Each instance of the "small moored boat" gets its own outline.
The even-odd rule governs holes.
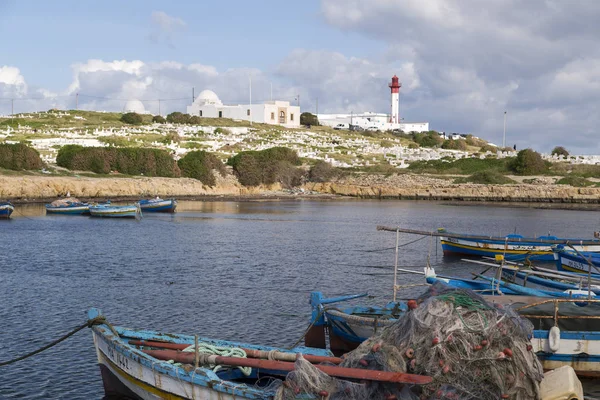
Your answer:
[[[509,295],[495,296],[483,295],[486,300],[501,307],[513,307],[521,316],[530,320],[535,326],[531,342],[533,350],[546,371],[567,365],[572,366],[579,377],[600,377],[600,300],[586,299],[582,307],[582,299],[548,298]],[[305,345],[325,349],[327,341],[333,354],[342,354],[357,347],[375,333],[382,325],[386,326],[395,323],[405,308],[404,302],[397,302],[400,313],[392,314],[388,312],[390,305],[382,307],[352,307],[341,310],[327,307],[330,302],[319,292],[313,292],[311,296],[312,316],[311,325],[305,339]],[[352,295],[345,298],[335,298],[335,302],[365,296],[363,295]],[[442,283],[436,283],[432,288],[441,288]],[[356,315],[353,310],[362,310]]]
[[[557,270],[584,274],[587,276],[591,271],[591,276],[597,279],[600,279],[600,254],[585,252],[576,252],[572,250],[568,250],[561,246],[556,246],[554,249],[554,257]]]
[[[554,260],[552,246],[561,244],[574,246],[580,252],[600,253],[600,239],[564,238],[553,236],[525,237],[517,234],[511,234],[504,236],[493,236],[453,233],[441,228],[434,232],[422,231],[412,229],[377,226],[378,230],[402,233],[407,233],[440,238],[442,248],[445,256],[457,254],[487,257],[494,257],[498,255],[504,255],[506,259],[519,260],[527,259],[534,260],[550,261]]]
[[[98,217],[121,218],[132,218],[141,217],[141,211],[138,205],[133,205],[118,206],[112,205],[100,204],[98,205],[90,206],[89,210],[92,217]]]
[[[14,206],[12,203],[8,202],[0,202],[0,219],[9,219],[14,210]]]
[[[79,201],[77,198],[69,197],[68,198],[60,199],[56,200],[49,204],[45,204],[46,213],[49,214],[72,215],[80,215],[89,214],[89,204]]]
[[[295,370],[299,353],[301,362],[313,363],[313,367],[328,375],[341,378],[400,383],[426,384],[432,381],[430,377],[397,372],[375,371],[337,366],[342,360],[333,356],[328,350],[303,347],[288,349],[197,337],[186,335],[161,333],[147,330],[136,330],[110,325],[96,308],[88,312],[89,319],[97,322],[92,328],[94,344],[106,394],[131,399],[200,399],[211,400],[258,399],[272,400],[283,392],[289,392],[290,382],[284,383],[288,373]],[[294,399],[320,399],[324,397],[317,393],[296,392]],[[279,396],[280,400],[291,398],[286,396]]]
[[[177,201],[174,199],[162,199],[158,197],[152,199],[144,199],[139,201],[138,203],[140,207],[143,212],[157,212],[174,213],[176,209],[177,205]]]

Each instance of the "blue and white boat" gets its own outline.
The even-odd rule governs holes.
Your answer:
[[[176,199],[162,199],[158,197],[154,199],[144,199],[139,201],[138,203],[140,207],[143,212],[158,212],[173,213],[176,211],[177,203]]]
[[[294,371],[297,354],[302,354],[305,360],[314,363],[329,362],[329,365],[314,365],[331,376],[348,377],[348,373],[368,374],[374,371],[334,366],[342,361],[327,350],[300,346],[289,349],[196,337],[188,335],[164,333],[145,330],[136,330],[110,325],[98,309],[91,309],[88,314],[92,329],[94,345],[106,394],[120,398],[149,400],[166,399],[196,399],[213,400],[258,399],[273,400],[280,390],[290,390],[283,383],[289,371]],[[396,377],[394,382],[425,384],[432,381],[430,377],[393,372],[375,371],[378,373]],[[295,399],[323,399],[318,393],[296,392]]]
[[[82,215],[89,214],[89,203],[82,202],[75,198],[70,197],[68,198],[60,199],[56,200],[49,204],[45,204],[46,213],[49,214],[72,215]]]
[[[9,219],[14,210],[14,206],[12,203],[8,202],[0,202],[0,219]]]
[[[571,244],[580,252],[600,252],[600,239],[563,238],[554,236],[525,237],[517,234],[511,234],[504,236],[493,236],[453,233],[441,228],[434,232],[416,230],[412,229],[377,226],[378,230],[413,234],[436,237],[440,237],[441,246],[445,255],[466,255],[486,257],[494,257],[501,254],[508,260],[521,260],[525,259],[547,261],[554,260],[552,245]]]
[[[561,246],[556,246],[554,249],[554,257],[557,270],[561,271],[565,271],[583,274],[587,276],[590,271],[590,264],[592,264],[591,271],[591,276],[596,279],[600,279],[600,254],[579,251],[579,254],[572,250],[568,250]]]
[[[568,365],[574,369],[579,377],[600,377],[600,300],[586,300],[583,308],[580,300],[575,299],[504,295],[497,296],[483,295],[488,302],[503,307],[512,306],[521,316],[530,320],[535,326],[531,342],[533,349],[545,370],[550,370]],[[325,343],[329,342],[331,351],[335,354],[342,353],[355,348],[361,343],[373,335],[380,327],[390,325],[397,321],[399,313],[389,315],[390,303],[384,307],[350,307],[342,310],[328,307],[328,299],[324,299],[320,292],[312,292],[311,297],[312,314],[311,327],[305,339],[305,344],[309,346],[325,348]],[[406,309],[405,302],[399,302],[391,308],[396,308],[401,312]],[[361,297],[365,295],[350,295],[347,299]],[[342,301],[345,299],[337,298],[334,301]]]
[[[89,206],[89,210],[92,217],[120,218],[139,218],[142,214],[140,209],[138,205],[130,205],[118,206],[112,205],[101,204],[97,205]]]

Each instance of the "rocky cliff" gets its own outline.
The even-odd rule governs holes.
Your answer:
[[[376,175],[365,175],[349,177],[332,182],[306,184],[305,188],[316,192],[364,198],[445,200],[517,202],[589,203],[600,203],[600,188],[592,187],[580,188],[563,185],[550,184],[547,178],[534,179],[535,184],[493,185],[471,184],[454,184],[449,180],[434,178],[421,175],[411,175],[407,174],[390,176]]]

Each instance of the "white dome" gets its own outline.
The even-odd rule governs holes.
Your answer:
[[[142,102],[138,100],[129,100],[125,105],[124,109],[123,110],[124,113],[129,113],[131,112],[141,114],[145,114],[146,112],[145,108]]]
[[[216,93],[210,90],[203,90],[198,96],[196,100],[195,99],[195,103],[203,105],[206,104],[222,105],[222,103]]]

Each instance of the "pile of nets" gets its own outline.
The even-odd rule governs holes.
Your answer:
[[[543,371],[530,343],[533,331],[533,325],[510,308],[497,307],[488,303],[480,296],[470,291],[451,288],[442,284],[434,284],[419,299],[409,301],[409,311],[400,316],[399,320],[364,342],[354,351],[345,355],[343,363],[339,366],[365,369],[400,372],[431,376],[434,382],[423,386],[413,386],[373,382],[348,382],[327,376],[303,359],[297,361],[296,371],[290,373],[279,390],[277,399],[293,399],[301,393],[332,399],[409,399],[414,400],[437,399],[513,399],[518,400],[539,399],[539,384],[543,377]]]

